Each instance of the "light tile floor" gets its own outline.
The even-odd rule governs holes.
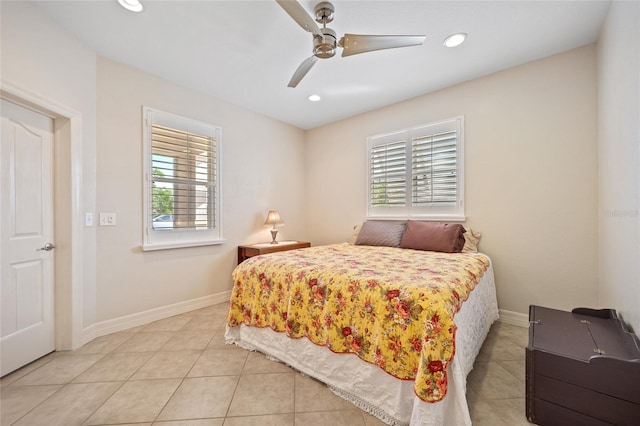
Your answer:
[[[223,303],[95,339],[76,351],[52,353],[1,379],[0,424],[26,426],[120,425],[197,426],[314,426],[375,426],[383,425],[379,420],[336,396],[320,383],[258,353],[248,351],[224,343],[224,326],[227,304]],[[495,322],[468,379],[468,399],[474,425],[528,425],[525,415],[524,388],[526,329]]]

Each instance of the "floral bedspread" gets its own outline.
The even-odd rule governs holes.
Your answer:
[[[491,263],[486,256],[468,253],[442,253],[383,247],[337,244],[276,253],[249,258],[233,271],[233,287],[227,324],[232,327],[241,324],[257,327],[269,327],[292,338],[306,338],[315,344],[328,347],[333,352],[355,354],[363,360],[378,366],[388,373],[402,380],[413,380],[416,396],[425,401],[434,402],[443,398],[447,391],[447,365],[454,357],[456,328],[454,316]]]

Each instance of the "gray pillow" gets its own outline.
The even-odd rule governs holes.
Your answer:
[[[380,246],[399,247],[406,228],[406,221],[366,221],[363,224],[355,244],[360,245]]]

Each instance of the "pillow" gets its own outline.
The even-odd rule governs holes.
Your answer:
[[[424,222],[409,220],[407,224],[407,228],[402,238],[400,247],[404,248],[452,253],[459,252],[463,249],[465,242],[464,234],[465,230],[463,226],[459,224],[451,224],[432,222]]]
[[[399,247],[402,238],[406,228],[406,221],[382,221],[367,221],[363,223],[355,243],[357,245],[384,246],[395,247]]]
[[[481,232],[475,231],[470,228],[464,233],[465,243],[462,252],[466,253],[467,252],[478,252],[478,245],[481,238],[482,234]]]
[[[353,227],[353,231],[351,235],[347,240],[347,243],[351,244],[355,244],[357,240],[362,224],[358,224]]]

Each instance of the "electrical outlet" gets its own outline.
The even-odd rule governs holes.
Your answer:
[[[101,226],[115,226],[116,224],[116,213],[100,213],[99,220],[100,227]]]

